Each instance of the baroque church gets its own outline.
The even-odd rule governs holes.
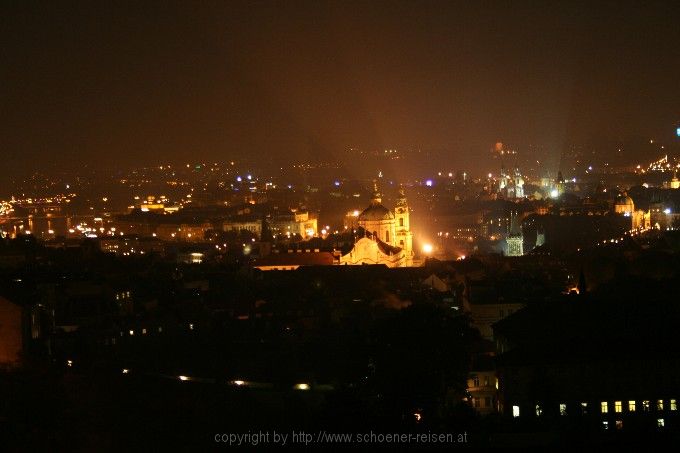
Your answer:
[[[382,205],[382,199],[376,184],[374,184],[374,193],[370,205],[359,214],[357,223],[364,231],[364,236],[356,241],[352,250],[348,254],[341,256],[339,264],[344,265],[377,264],[383,264],[389,267],[407,267],[413,265],[413,234],[410,230],[409,209],[403,188],[400,188],[395,209],[392,211]]]

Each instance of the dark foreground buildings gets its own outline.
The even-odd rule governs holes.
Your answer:
[[[0,384],[2,435],[10,441],[36,447],[113,449],[144,445],[211,447],[216,433],[259,430],[325,430],[333,432],[467,433],[470,445],[491,446],[651,442],[678,438],[679,358],[676,348],[679,237],[671,231],[558,257],[545,253],[516,257],[489,255],[449,262],[430,260],[421,267],[311,265],[305,261],[289,270],[261,270],[243,254],[204,255],[197,261],[181,258],[193,248],[160,255],[151,248],[144,254],[103,253],[95,242],[86,241],[53,248],[25,237],[0,243],[0,334],[3,368]]]

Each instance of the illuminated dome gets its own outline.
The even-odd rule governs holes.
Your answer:
[[[394,219],[393,213],[381,204],[372,204],[367,208],[359,215],[358,220],[361,221],[375,221],[390,220]]]
[[[624,193],[618,196],[615,201],[615,213],[630,213],[634,211],[634,203],[632,199]]]

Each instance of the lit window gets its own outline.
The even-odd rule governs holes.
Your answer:
[[[498,391],[499,387],[499,380],[500,379],[496,378],[495,383],[495,387]],[[676,402],[674,401],[676,400],[672,400],[672,403]],[[671,409],[674,410],[676,409]]]
[[[663,400],[657,400],[657,402],[656,406],[657,410],[662,411],[664,407]]]
[[[582,414],[584,414],[584,415],[588,413],[588,403],[584,402],[582,402],[581,405]]]
[[[520,415],[520,410],[519,406],[514,405],[513,407],[512,405],[512,410],[513,416],[514,418],[518,418]]]
[[[622,411],[622,402],[620,401],[615,401],[615,412],[617,413],[621,413]]]
[[[601,402],[601,412],[604,413],[608,413],[608,403],[606,402]]]
[[[535,407],[535,412],[537,417],[542,415],[542,408],[538,403]]]
[[[636,402],[633,400],[629,401],[628,402],[628,408],[629,412],[635,412],[636,408]]]
[[[665,424],[665,420],[663,418],[659,418],[658,420],[657,418],[657,427],[660,428],[664,428]]]
[[[560,414],[561,416],[565,416],[567,415],[567,411],[566,404],[562,403],[561,402],[559,406]]]
[[[675,399],[671,399],[669,404],[671,412],[672,411],[676,411],[677,409],[677,403]]]
[[[647,400],[643,400],[642,403],[643,411],[648,412],[650,409],[650,402]]]
[[[616,420],[615,422],[615,426],[617,430],[622,430],[623,426],[623,421],[621,420]]]

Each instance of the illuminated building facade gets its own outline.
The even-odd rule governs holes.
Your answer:
[[[523,256],[523,236],[520,227],[518,223],[517,213],[513,212],[511,215],[511,227],[507,237],[506,236],[507,250],[507,256]]]
[[[371,204],[357,216],[357,223],[365,232],[365,236],[358,240],[351,251],[347,254],[341,257],[340,264],[384,264],[390,267],[404,267],[413,265],[413,235],[410,229],[410,217],[408,204],[402,188],[395,209],[393,212],[382,205],[382,198],[375,185]]]

